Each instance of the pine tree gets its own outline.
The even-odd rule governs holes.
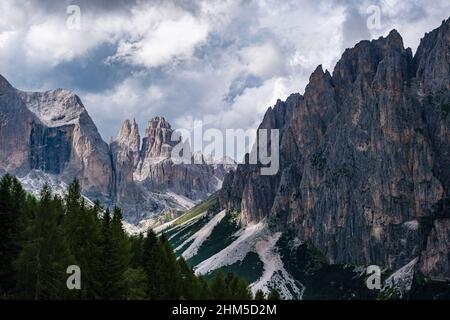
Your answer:
[[[112,295],[110,293],[109,288],[114,285],[111,275],[110,270],[110,266],[112,263],[112,258],[111,227],[110,228],[111,220],[111,216],[108,207],[105,211],[101,220],[101,242],[100,251],[101,249],[100,258],[100,268],[99,279],[100,285],[98,294],[101,299],[112,299]]]
[[[164,233],[159,238],[160,245],[163,251],[163,256],[161,256],[162,262],[164,266],[161,279],[164,289],[164,295],[161,299],[178,299],[180,296],[180,287],[181,277],[178,262],[177,264],[177,259],[172,247],[166,237]]]
[[[195,290],[196,294],[193,299],[206,300],[211,299],[212,295],[210,291],[209,285],[205,277],[203,276],[196,276],[195,286]]]
[[[212,299],[217,300],[224,300],[228,299],[231,295],[223,274],[222,270],[220,270],[215,273],[215,275],[210,284],[210,290]]]
[[[46,184],[42,190],[40,196],[40,201],[34,209],[34,213],[29,216],[24,227],[23,232],[21,237],[23,240],[20,254],[16,262],[17,274],[17,289],[19,297],[27,299],[62,299],[66,297],[68,292],[66,285],[66,268],[73,263],[63,233],[62,226],[58,223],[60,212],[58,212],[62,205],[57,198],[52,199],[50,187]]]
[[[265,300],[265,295],[263,291],[259,289],[259,290],[256,291],[254,298],[256,300]]]
[[[268,295],[268,300],[279,300],[281,299],[280,295],[276,289],[271,289]]]
[[[147,298],[146,275],[144,269],[141,267],[137,268],[129,268],[125,271],[124,275],[123,288],[124,294],[123,298],[129,300],[139,300]]]
[[[163,249],[160,244],[154,232],[150,228],[147,232],[147,236],[144,241],[143,256],[143,267],[146,274],[147,280],[147,296],[151,299],[164,299],[167,295],[164,284],[162,283],[162,279],[164,279],[165,267],[162,262],[162,258],[165,254]]]
[[[114,262],[111,266],[111,272],[115,274],[116,282],[115,290],[117,290],[116,298],[124,298],[124,275],[127,270],[130,263],[131,257],[130,244],[122,225],[122,217],[121,210],[116,206],[113,211],[113,216],[111,222],[111,241],[113,246],[112,249],[113,260]]]
[[[143,266],[143,252],[144,238],[142,234],[137,235],[129,237],[131,256],[130,264],[132,268],[138,268]]]
[[[191,268],[187,264],[184,258],[181,256],[178,260],[178,269],[180,273],[180,298],[187,299],[194,299],[200,296],[201,294],[197,279],[194,274]]]
[[[251,300],[252,298],[252,294],[248,287],[248,286],[244,279],[238,277],[232,273],[228,273],[227,277],[225,281],[229,291],[230,295],[230,299],[241,300]]]
[[[19,224],[26,205],[26,195],[19,181],[14,177],[7,174],[0,181],[0,268],[0,297],[7,297],[15,287],[15,281],[14,277],[15,273],[13,263],[17,258],[19,251],[18,240]]]
[[[83,277],[81,291],[73,291],[71,297],[72,298],[92,299],[99,297],[100,284],[98,278],[100,271],[101,238],[100,227],[98,216],[99,212],[99,207],[95,206],[91,208],[85,207],[84,199],[81,194],[81,189],[78,180],[74,180],[69,186],[65,201],[64,231],[67,238],[70,250],[74,257],[76,265],[80,267]]]
[[[114,216],[112,219],[109,209],[106,209],[101,222],[102,227],[101,256],[101,272],[100,276],[101,282],[100,297],[104,299],[120,299],[124,298],[124,276],[127,266],[127,255],[126,248],[122,242],[122,235],[117,224],[119,219],[117,209],[114,210]]]

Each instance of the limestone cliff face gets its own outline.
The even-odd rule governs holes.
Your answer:
[[[28,162],[30,155],[30,151],[28,145],[28,141],[30,133],[30,125],[35,117],[30,110],[28,110],[15,89],[8,83],[6,79],[0,76],[0,144],[1,148],[0,157],[0,167],[7,171],[16,172],[28,170],[30,166]]]
[[[274,109],[269,109],[261,127],[281,128],[280,170],[276,176],[259,176],[258,166],[240,165],[234,173],[227,176],[220,194],[220,203],[229,210],[240,210],[242,223],[266,219],[274,229],[292,229],[302,241],[310,240],[323,252],[331,263],[377,264],[396,269],[421,256],[421,270],[426,274],[439,279],[450,279],[448,256],[450,245],[448,241],[449,226],[450,166],[450,103],[450,19],[424,37],[414,58],[410,49],[404,49],[401,37],[394,29],[387,37],[358,43],[354,48],[346,50],[335,67],[332,75],[318,67],[311,76],[303,96],[293,100],[291,96],[284,104],[279,102]],[[278,122],[266,120],[284,112],[277,110],[291,104],[291,115]]]
[[[139,160],[140,138],[138,127],[134,119],[132,122],[126,120],[122,126],[116,140],[110,143],[112,166],[114,173],[113,189],[115,196],[116,202],[123,205],[126,201],[134,202],[138,200],[133,178],[134,169]]]
[[[122,207],[125,216],[129,221],[136,222],[151,215],[158,214],[167,210],[186,210],[188,204],[195,200],[201,200],[219,188],[226,172],[224,166],[204,163],[199,165],[175,165],[170,159],[170,153],[173,147],[179,141],[171,141],[172,130],[170,125],[162,116],[149,120],[142,143],[137,122],[126,120],[123,124],[116,140],[108,144],[104,142],[78,96],[68,90],[60,89],[43,92],[23,92],[12,87],[7,80],[0,76],[0,173],[9,172],[25,179],[41,179],[42,173],[51,175],[64,184],[70,183],[75,177],[80,180],[83,194],[93,200],[100,200],[105,206],[116,205]]]
[[[156,211],[164,209],[165,205],[155,201],[147,201],[157,193],[172,192],[179,195],[184,196],[192,200],[200,200],[218,189],[226,172],[224,165],[213,165],[205,162],[193,165],[187,164],[176,164],[170,159],[172,148],[178,143],[179,139],[172,140],[172,135],[174,131],[169,123],[162,117],[155,117],[148,122],[141,146],[141,141],[138,126],[135,121],[131,122],[127,119],[123,124],[116,140],[111,143],[111,154],[115,176],[114,188],[117,200],[122,206],[138,214],[144,210]]]
[[[1,108],[0,116],[2,120],[0,126],[0,165],[5,171],[20,175],[34,169],[60,175],[68,181],[78,176],[86,195],[104,200],[109,199],[112,175],[108,146],[101,138],[95,126],[78,97],[70,91],[61,89],[38,93],[23,92],[15,89],[1,76],[0,100]]]

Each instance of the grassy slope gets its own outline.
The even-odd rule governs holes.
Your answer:
[[[190,209],[185,213],[175,220],[174,225],[175,226],[180,225],[206,211],[213,209],[213,208],[218,206],[218,195],[216,194],[212,194],[209,198]]]

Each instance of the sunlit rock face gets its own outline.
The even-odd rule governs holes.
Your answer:
[[[450,194],[450,20],[447,20],[437,29],[425,35],[414,57],[409,49],[404,48],[401,36],[394,30],[386,37],[371,41],[364,41],[345,51],[331,74],[319,66],[313,73],[303,95],[292,96],[268,110],[260,128],[277,128],[281,130],[280,155],[280,172],[274,176],[260,176],[257,165],[239,165],[237,170],[226,177],[220,195],[220,203],[224,208],[241,211],[241,222],[245,224],[266,219],[273,229],[280,230],[290,229],[303,241],[309,240],[325,255],[330,263],[376,264],[397,269],[419,256],[420,269],[426,274],[438,279],[450,279],[448,256],[450,245],[448,240],[450,212],[449,200]]]
[[[106,200],[111,199],[112,170],[108,146],[101,138],[93,122],[78,97],[70,91],[60,89],[44,92],[23,92],[12,87],[5,79],[1,77],[0,94],[0,116],[2,120],[0,126],[1,148],[0,166],[8,172],[19,175],[25,174],[30,170],[37,169],[48,173],[62,175],[67,181],[77,177],[80,181],[86,195]]]
[[[106,206],[117,205],[122,207],[125,218],[133,222],[171,210],[186,210],[193,201],[202,200],[220,187],[226,171],[223,165],[204,162],[198,165],[175,165],[170,158],[170,152],[179,140],[171,141],[173,130],[169,123],[162,117],[156,117],[149,121],[142,142],[136,121],[126,120],[120,129],[117,139],[109,143],[104,142],[78,96],[69,90],[59,89],[43,92],[23,92],[12,87],[7,80],[0,76],[0,173],[8,172],[23,178],[28,186],[41,186],[39,182],[33,183],[33,178],[45,177],[47,181],[58,181],[54,187],[60,188],[78,177],[84,195],[92,200],[98,200]]]
[[[157,197],[156,193],[172,192],[192,200],[202,200],[210,194],[220,188],[222,180],[228,169],[224,165],[211,163],[205,158],[198,164],[175,164],[171,158],[171,152],[173,148],[180,140],[171,136],[174,131],[164,117],[155,117],[148,122],[142,142],[140,136],[138,125],[135,121],[126,120],[122,126],[116,140],[111,143],[111,152],[115,176],[114,188],[117,199],[123,206],[133,212],[133,208],[140,208],[135,212],[139,217],[139,211],[147,210],[152,211],[159,211],[169,208],[165,202],[158,199],[152,201],[148,200]],[[184,208],[175,206],[178,210]]]

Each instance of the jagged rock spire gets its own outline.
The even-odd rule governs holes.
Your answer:
[[[143,141],[141,152],[141,157],[144,162],[146,158],[168,158],[170,155],[170,151],[172,147],[177,143],[171,140],[173,131],[169,122],[166,121],[164,117],[159,117],[159,116],[152,119],[148,122]]]
[[[139,128],[134,118],[131,123],[130,120],[126,119],[122,125],[118,135],[117,137],[117,141],[120,145],[125,146],[130,150],[138,152],[139,151],[140,143],[140,139]]]

